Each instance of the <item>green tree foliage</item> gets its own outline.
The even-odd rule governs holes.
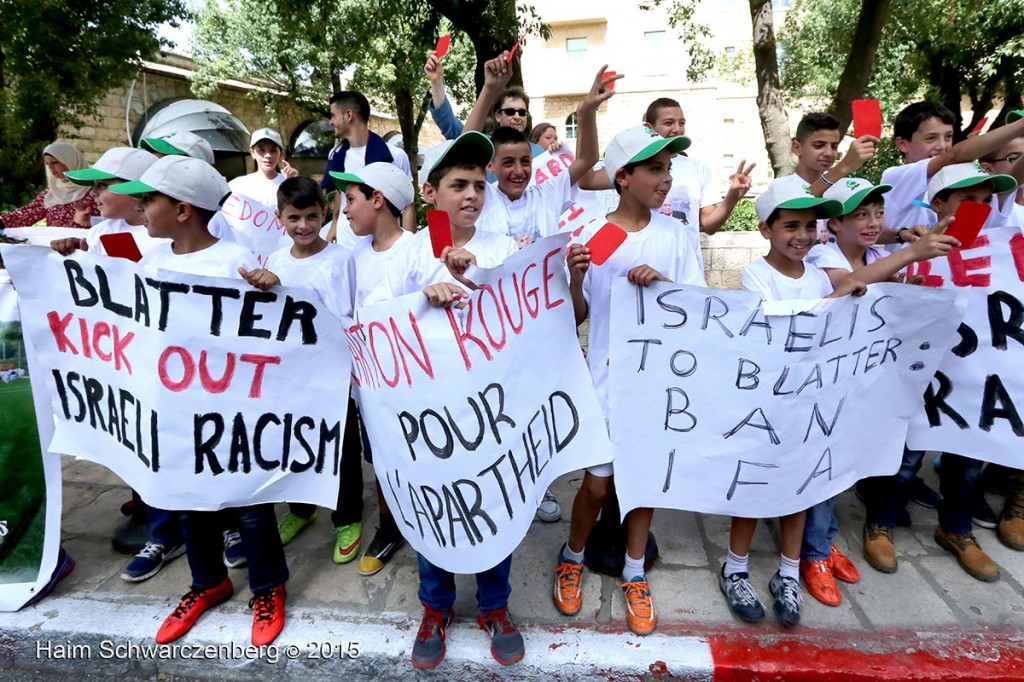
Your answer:
[[[155,32],[162,23],[173,22],[185,12],[180,0],[4,0],[0,4],[0,204],[20,203],[31,182],[41,180],[43,147],[55,139],[59,126],[81,124],[83,118],[93,112],[98,101],[110,88],[117,86],[137,72],[140,61],[155,55],[161,44]]]

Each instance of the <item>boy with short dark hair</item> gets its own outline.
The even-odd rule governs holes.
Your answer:
[[[231,192],[246,197],[267,206],[276,206],[278,186],[286,179],[298,176],[298,171],[290,166],[284,159],[284,150],[282,138],[277,131],[267,128],[260,128],[252,133],[250,140],[250,155],[256,164],[256,170],[252,173],[234,178],[228,184]],[[281,170],[277,170],[280,164]]]

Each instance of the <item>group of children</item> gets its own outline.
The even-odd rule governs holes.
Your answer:
[[[401,220],[415,198],[405,171],[388,162],[371,162],[354,171],[328,173],[329,181],[344,195],[344,214],[358,240],[353,250],[329,242],[320,235],[329,209],[317,182],[277,168],[282,153],[279,135],[266,128],[252,135],[258,177],[233,181],[232,187],[274,188],[274,202],[291,245],[272,254],[262,269],[247,249],[210,230],[210,222],[230,189],[189,134],[107,151],[93,167],[67,176],[92,187],[104,220],[83,237],[53,242],[63,255],[82,248],[102,254],[101,235],[129,231],[145,249],[141,266],[208,276],[240,278],[263,290],[280,284],[313,290],[335,316],[349,315],[367,303],[421,291],[432,306],[450,306],[466,295],[463,273],[470,264],[492,268],[526,244],[557,231],[558,217],[578,187],[613,187],[619,207],[573,235],[565,258],[576,322],[590,321],[588,365],[607,420],[610,294],[613,281],[621,276],[640,287],[660,280],[705,287],[698,233],[717,230],[750,187],[750,167],[741,162],[722,201],[704,192],[704,165],[686,157],[681,108],[673,99],[656,99],[641,125],[619,132],[608,145],[602,171],[592,170],[598,160],[596,112],[618,77],[599,71],[579,106],[576,159],[566,172],[540,185],[530,183],[534,150],[524,133],[529,118],[524,95],[503,91],[510,75],[505,53],[485,65],[484,92],[460,135],[427,153],[422,198],[450,216],[453,243],[436,259],[427,234],[404,231]],[[907,264],[939,256],[963,245],[944,233],[961,200],[993,202],[994,223],[1024,224],[1015,189],[1024,174],[1024,119],[953,146],[951,112],[926,102],[909,106],[896,118],[895,135],[905,165],[888,170],[878,186],[854,175],[874,153],[877,137],[859,137],[836,165],[840,123],[825,113],[804,116],[793,143],[797,173],[773,181],[754,203],[762,234],[770,243],[769,253],[743,269],[743,287],[769,300],[821,298],[863,294],[870,283],[902,279]],[[213,512],[152,510],[153,543],[125,569],[128,579],[145,579],[173,557],[186,553],[192,574],[191,588],[158,630],[158,643],[184,636],[204,611],[230,598],[232,590],[224,532],[236,538],[230,545],[247,565],[254,610],[253,644],[269,644],[284,627],[287,566],[283,546],[317,517],[315,507],[293,504],[279,524],[269,504]],[[787,627],[799,623],[802,600],[801,576],[811,595],[829,605],[841,603],[835,580],[857,582],[858,568],[833,544],[838,530],[834,499],[779,519],[782,544],[779,568],[768,583],[774,614]],[[944,453],[937,541],[979,580],[996,579],[999,570],[971,535],[971,506],[978,496],[979,461]],[[581,611],[585,543],[614,485],[614,463],[588,468],[573,502],[568,536],[557,553],[553,597],[556,610],[570,617]],[[864,552],[869,564],[882,572],[896,571],[893,505],[903,504],[922,455],[908,450],[899,474],[862,481],[869,516],[864,528]],[[350,402],[337,508],[332,515],[337,537],[333,560],[342,564],[357,557],[361,534],[362,496],[360,452],[373,461],[354,399]],[[455,596],[454,575],[418,556],[419,596],[425,611],[411,652],[414,667],[431,668],[442,662]],[[524,640],[508,610],[512,555],[476,576],[480,627],[488,633],[494,658],[506,666],[524,658]],[[654,509],[635,509],[628,514],[622,586],[628,628],[643,636],[657,629],[657,612],[645,572],[645,549]],[[763,620],[766,611],[748,575],[748,554],[757,519],[734,518],[718,583],[730,609],[745,622]],[[378,486],[381,527],[360,561],[360,572],[372,576],[404,542]],[[1010,471],[1015,491],[998,526],[1001,540],[1024,550],[1024,481]],[[625,230],[625,241],[601,266],[591,264],[587,242],[607,220]],[[489,137],[479,131],[488,112],[508,120]],[[818,243],[819,220],[835,240]],[[440,80],[440,64],[432,57],[426,69]],[[924,196],[927,209],[912,202]],[[883,244],[905,245],[887,252]],[[673,217],[661,212],[671,202]]]

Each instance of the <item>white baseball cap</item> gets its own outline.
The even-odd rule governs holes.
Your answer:
[[[339,190],[344,191],[348,183],[362,184],[380,192],[388,201],[400,211],[404,210],[413,200],[413,192],[411,183],[403,171],[393,164],[388,162],[375,162],[365,166],[357,173],[329,172],[335,185]]]
[[[765,192],[755,199],[755,211],[760,221],[765,222],[776,209],[815,209],[818,218],[834,218],[842,214],[843,204],[836,199],[813,196],[808,186],[782,178],[772,181],[768,186]]]
[[[129,181],[138,180],[149,167],[159,159],[146,150],[129,147],[115,147],[108,150],[89,168],[65,172],[65,177],[78,185],[90,186],[99,181],[112,180]]]
[[[284,147],[280,134],[276,131],[268,128],[262,128],[253,132],[250,138],[250,148],[254,147],[259,142],[263,140],[268,140],[276,144],[282,151]]]
[[[997,174],[990,175],[977,163],[966,163],[952,164],[944,167],[932,177],[927,186],[926,200],[929,204],[937,194],[948,189],[961,189],[975,186],[987,182],[991,182],[995,193],[999,193],[1016,189],[1017,183],[1013,176]]]
[[[214,153],[211,145],[208,141],[196,134],[188,131],[177,131],[155,138],[141,138],[140,147],[147,150],[166,155],[180,155],[200,159],[212,165],[214,161]]]
[[[490,139],[485,135],[477,131],[469,131],[463,133],[455,139],[446,141],[432,147],[424,152],[424,165],[428,173],[438,166],[444,160],[450,157],[456,162],[466,162],[486,167],[492,159],[494,154],[494,148]]]
[[[653,129],[642,125],[629,128],[615,135],[607,148],[604,159],[609,180],[614,180],[617,171],[629,163],[636,163],[649,159],[665,149],[675,153],[683,152],[691,143],[689,139],[683,136],[664,138]]]
[[[879,196],[891,190],[893,186],[886,184],[872,185],[869,181],[861,178],[848,177],[838,181],[824,192],[823,197],[827,199],[833,199],[838,201],[843,205],[842,212],[838,215],[843,216],[853,212],[865,201],[868,196],[875,193]]]
[[[111,185],[110,190],[115,193],[138,196],[153,192],[162,193],[175,200],[187,203],[196,207],[212,211],[218,210],[226,197],[230,194],[230,188],[218,171],[205,161],[185,156],[168,155],[159,159],[136,181]]]

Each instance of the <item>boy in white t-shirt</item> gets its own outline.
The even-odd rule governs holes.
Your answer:
[[[277,206],[277,188],[285,179],[298,176],[298,171],[283,160],[283,144],[281,136],[277,131],[267,128],[261,128],[252,133],[250,140],[250,154],[256,165],[256,170],[252,173],[234,178],[228,183],[231,192],[251,199],[268,206]],[[282,170],[277,170],[280,163]]]
[[[180,520],[193,582],[179,605],[165,620],[157,632],[156,641],[161,644],[169,643],[186,634],[205,611],[229,599],[234,591],[223,557],[223,519],[237,525],[243,550],[249,564],[249,582],[254,594],[254,615],[251,638],[255,646],[271,644],[283,628],[285,620],[285,583],[288,578],[288,568],[276,529],[273,504],[259,504],[212,512],[185,510],[174,512]],[[183,156],[167,156],[156,161],[137,181],[111,186],[110,192],[140,197],[150,236],[168,240],[153,248],[139,263],[152,271],[164,270],[214,277],[239,278],[239,269],[256,269],[256,260],[249,250],[234,243],[217,240],[206,227],[230,190],[217,170],[203,161]]]
[[[109,191],[109,185],[138,180],[147,169],[156,162],[157,157],[145,150],[128,147],[115,147],[106,151],[92,167],[74,171],[66,171],[65,177],[76,184],[91,187],[102,220],[91,227],[83,238],[71,237],[52,241],[50,246],[63,255],[68,255],[76,250],[84,250],[97,255],[107,255],[100,239],[101,235],[126,232],[132,233],[139,250],[144,254],[157,243],[149,237],[144,224],[144,219],[137,199]]]
[[[409,244],[413,237],[399,222],[404,211],[413,201],[412,187],[405,173],[397,166],[388,162],[377,162],[366,165],[357,173],[330,172],[331,177],[345,198],[343,211],[355,236],[368,238],[358,240],[353,250],[356,279],[355,308],[361,307],[369,293],[381,283],[388,265],[397,253]],[[360,558],[358,569],[362,576],[371,576],[380,571],[405,542],[383,495],[379,481],[376,482],[379,513],[379,526],[366,550]],[[372,464],[371,445],[360,419],[360,433],[364,459]]]
[[[865,285],[851,278],[845,279],[835,291],[827,274],[812,264],[804,262],[804,257],[816,241],[818,219],[835,217],[842,211],[842,204],[835,200],[815,197],[807,187],[780,179],[772,182],[755,203],[761,234],[772,243],[768,254],[745,267],[742,274],[743,290],[759,292],[766,300],[817,299],[867,291]],[[756,622],[765,618],[765,610],[749,580],[748,553],[758,519],[732,517],[728,555],[719,575],[719,586],[732,612],[744,621]],[[802,596],[799,584],[800,553],[806,512],[798,512],[779,518],[782,549],[779,569],[769,582],[775,616],[784,626],[794,626],[799,622]]]
[[[610,143],[605,156],[605,167],[620,197],[618,208],[606,218],[626,231],[626,239],[603,265],[590,267],[590,252],[584,245],[605,223],[601,220],[587,224],[574,239],[568,253],[570,284],[577,324],[590,318],[588,365],[607,420],[608,414],[608,371],[611,286],[615,278],[624,276],[640,287],[657,280],[704,286],[703,274],[688,237],[673,218],[657,212],[671,188],[671,154],[680,152],[688,141],[680,137],[665,139],[649,128],[637,126],[618,133]],[[596,522],[599,511],[610,493],[613,480],[612,463],[588,468],[573,504],[570,535],[559,551],[554,592],[554,605],[563,615],[576,615],[582,606],[582,580],[585,543]],[[645,573],[645,551],[654,509],[633,509],[627,516],[627,544],[621,584],[626,600],[626,617],[629,628],[640,636],[650,634],[657,626],[657,616]]]

